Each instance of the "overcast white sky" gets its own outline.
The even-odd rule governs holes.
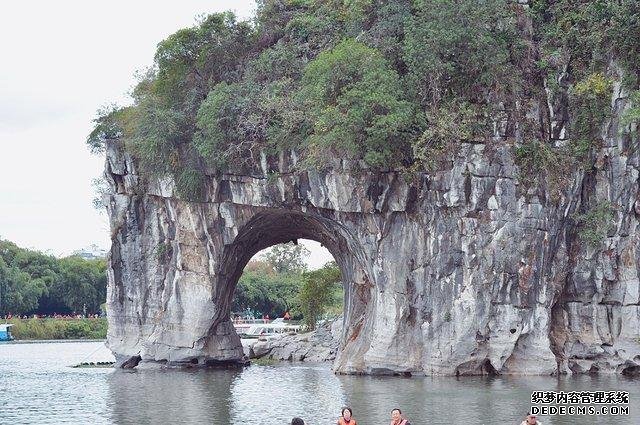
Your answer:
[[[250,18],[253,14],[255,3],[249,0],[218,1],[188,0],[173,2],[111,0],[107,2],[75,0],[21,0],[3,3],[0,15],[0,215],[0,238],[10,240],[21,246],[61,255],[94,244],[109,248],[107,216],[93,209],[91,201],[94,195],[91,181],[102,173],[103,158],[91,155],[84,144],[97,109],[102,105],[127,102],[126,94],[134,84],[134,73],[151,65],[157,43],[180,28],[193,25],[197,15],[233,9],[239,17]],[[309,243],[312,254],[309,262],[311,267],[317,267],[331,258],[318,244]]]

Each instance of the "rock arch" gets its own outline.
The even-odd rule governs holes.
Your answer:
[[[464,142],[445,169],[406,180],[399,172],[362,170],[354,163],[339,161],[328,171],[296,171],[295,154],[243,175],[207,175],[205,202],[188,202],[175,194],[171,180],[146,180],[137,172],[136,163],[116,140],[107,143],[106,176],[112,191],[105,197],[110,217],[112,246],[109,259],[108,314],[108,344],[121,364],[147,366],[160,364],[203,365],[221,362],[244,363],[243,352],[228,316],[231,293],[244,265],[254,253],[267,246],[297,238],[310,238],[322,242],[337,259],[348,284],[344,333],[333,370],[340,373],[464,375],[475,374],[536,374],[636,371],[640,354],[639,232],[638,151],[626,154],[614,138],[601,151],[612,153],[590,177],[577,172],[556,200],[543,188],[522,188],[510,145],[504,143],[493,146]],[[572,217],[584,204],[591,205],[605,197],[618,207],[614,227],[599,250],[581,244]]]
[[[209,333],[215,338],[215,329],[219,324],[229,320],[229,311],[236,285],[248,261],[258,252],[273,245],[304,239],[314,240],[321,243],[332,255],[341,271],[345,290],[344,311],[344,320],[348,325],[343,327],[345,333],[342,338],[346,342],[351,336],[348,330],[354,328],[363,320],[370,294],[358,290],[367,279],[363,264],[363,253],[357,242],[348,229],[333,219],[313,213],[290,209],[274,209],[266,208],[250,212],[251,216],[238,231],[232,242],[224,246],[217,272],[217,285],[220,289],[216,304],[221,307]]]

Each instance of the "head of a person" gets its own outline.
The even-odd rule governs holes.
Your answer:
[[[526,419],[526,423],[530,425],[534,425],[537,424],[537,417],[535,414],[529,413],[528,412]]]
[[[305,425],[303,420],[301,418],[295,417],[294,417],[291,422],[291,425]]]
[[[391,419],[394,421],[399,421],[401,418],[402,413],[400,409],[398,408],[394,408],[391,412]]]
[[[344,407],[341,412],[341,416],[346,420],[350,420],[352,416],[352,412],[351,408],[347,407]]]

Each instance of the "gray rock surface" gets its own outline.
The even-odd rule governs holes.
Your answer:
[[[248,343],[245,347],[245,354],[252,359],[257,359],[264,358],[281,361],[297,361],[320,362],[331,361],[335,360],[340,344],[340,339],[342,332],[342,317],[337,321],[327,323],[308,333],[286,335],[259,339]]]
[[[638,373],[640,366],[639,216],[640,209],[638,140],[619,133],[618,119],[627,102],[619,89],[612,100],[613,114],[603,130],[605,143],[598,149],[596,167],[566,175],[567,185],[553,191],[550,182],[529,183],[515,163],[513,142],[498,138],[492,143],[463,143],[438,171],[420,174],[408,182],[397,171],[363,171],[356,162],[339,161],[326,171],[296,171],[296,155],[281,155],[276,164],[263,163],[263,169],[240,174],[208,175],[206,202],[192,202],[179,198],[170,179],[146,181],[119,141],[109,141],[105,174],[113,192],[106,197],[111,226],[108,298],[108,344],[122,364],[206,365],[247,361],[228,314],[236,283],[248,259],[265,247],[299,238],[316,239],[330,250],[342,271],[345,285],[344,326],[333,366],[337,373],[460,375],[485,374]],[[594,248],[581,241],[575,215],[608,201],[616,212],[602,244]],[[281,358],[324,357],[328,352],[311,353],[287,344],[269,349],[270,355]]]

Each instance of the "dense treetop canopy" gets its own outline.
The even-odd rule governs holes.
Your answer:
[[[255,20],[241,23],[230,13],[209,15],[192,27],[180,30],[158,44],[154,65],[139,78],[130,107],[102,109],[87,143],[99,151],[107,138],[120,138],[138,159],[145,174],[173,175],[181,193],[194,199],[200,195],[204,170],[240,169],[258,164],[261,152],[271,156],[294,149],[302,167],[325,167],[328,157],[361,160],[365,167],[420,171],[433,165],[438,156],[465,140],[514,140],[526,165],[526,153],[539,144],[552,148],[557,137],[543,108],[568,100],[570,108],[563,120],[572,141],[571,149],[553,153],[576,158],[587,155],[598,138],[598,124],[606,117],[612,80],[623,80],[629,94],[638,89],[640,73],[640,3],[634,0],[433,0],[259,0]],[[503,123],[504,132],[496,135],[496,123]]]

